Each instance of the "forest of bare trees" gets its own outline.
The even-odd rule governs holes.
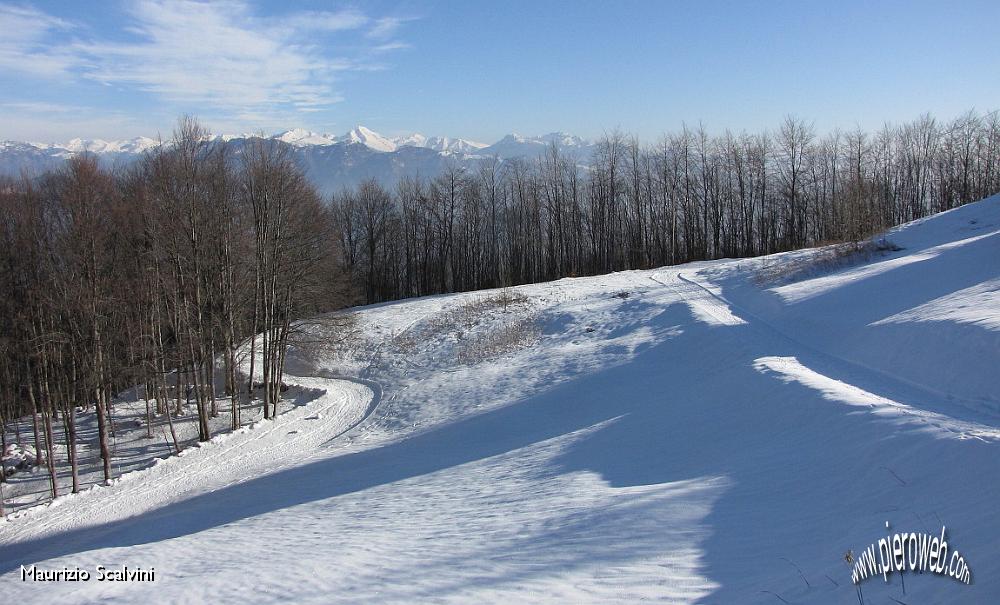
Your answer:
[[[660,266],[704,259],[753,256],[830,242],[859,240],[894,225],[946,210],[1000,191],[1000,115],[968,113],[946,124],[926,115],[912,122],[867,133],[859,129],[819,137],[807,122],[789,117],[773,132],[709,135],[704,128],[685,128],[649,146],[615,131],[601,139],[589,164],[582,167],[553,147],[538,160],[482,161],[474,170],[456,165],[432,180],[405,179],[390,191],[374,180],[333,196],[344,259],[367,302],[536,282],[563,277]]]
[[[179,449],[171,418],[192,398],[196,404],[199,441],[210,439],[209,418],[229,413],[234,428],[239,426],[241,405],[260,405],[266,418],[276,413],[286,346],[293,319],[327,310],[342,300],[333,215],[288,155],[285,147],[259,138],[236,154],[211,140],[194,119],[182,118],[172,141],[127,170],[113,173],[101,169],[93,156],[75,156],[57,173],[0,183],[0,381],[0,417],[5,449],[9,421],[28,416],[31,435],[21,436],[36,445],[36,464],[48,466],[51,493],[80,489],[77,453],[77,413],[96,413],[104,481],[112,477],[108,414],[112,413],[114,394],[138,384],[145,395],[147,432],[154,416],[167,419],[175,448]],[[237,369],[251,341],[254,382]],[[72,470],[71,486],[58,486],[56,464],[67,464]],[[66,460],[57,460],[54,451],[57,423],[65,442]]]

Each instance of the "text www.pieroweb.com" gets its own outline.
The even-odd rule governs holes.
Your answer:
[[[971,571],[965,559],[957,549],[949,550],[949,545],[946,539],[946,529],[943,525],[939,535],[910,532],[897,533],[880,539],[861,552],[855,559],[851,576],[854,584],[858,584],[870,577],[881,575],[887,583],[891,573],[904,571],[929,572],[947,576],[966,584],[971,584]]]

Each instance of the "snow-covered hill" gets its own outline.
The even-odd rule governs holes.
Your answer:
[[[314,399],[280,417],[121,478],[118,483],[18,513],[0,527],[0,581],[10,602],[514,602],[857,603],[989,603],[1000,599],[1000,372],[1000,204],[999,196],[893,230],[863,257],[831,248],[553,282],[499,291],[440,296],[359,308],[350,333],[325,334],[321,323],[310,329],[332,346],[292,350],[287,380]],[[845,557],[894,532],[941,533],[971,569],[971,585],[932,573],[872,578],[855,587]],[[20,564],[93,570],[95,565],[155,568],[155,582],[21,582]]]
[[[384,136],[361,124],[342,135],[320,133],[298,128],[275,134],[269,138],[289,144],[292,153],[323,194],[327,195],[344,186],[353,186],[366,179],[374,178],[390,188],[404,176],[434,177],[449,165],[473,166],[483,158],[510,159],[520,157],[532,158],[544,153],[552,142],[565,154],[582,161],[589,157],[594,145],[578,137],[559,133],[536,137],[509,135],[491,146],[462,138],[428,137],[418,133],[395,137]],[[83,152],[93,153],[107,166],[126,165],[139,159],[143,153],[161,144],[159,139],[140,137],[132,140],[114,141],[73,139],[67,143],[29,143],[10,141],[0,142],[0,175],[18,176],[22,174],[35,175],[60,167],[66,159]],[[257,135],[247,134],[226,134],[215,137],[238,147]]]

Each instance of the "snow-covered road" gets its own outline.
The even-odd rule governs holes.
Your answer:
[[[302,398],[308,401],[271,421],[244,428],[234,433],[219,435],[209,442],[184,450],[180,456],[158,460],[150,468],[129,473],[113,481],[111,486],[97,486],[75,495],[64,496],[49,505],[30,508],[11,515],[3,530],[4,541],[17,542],[25,538],[45,544],[54,536],[51,549],[60,553],[70,546],[63,537],[66,532],[117,526],[131,518],[169,505],[206,491],[213,491],[307,463],[321,445],[357,426],[377,406],[378,400],[370,386],[356,380],[298,377],[289,377],[288,382],[303,389]],[[46,547],[31,553],[32,557],[45,556]]]

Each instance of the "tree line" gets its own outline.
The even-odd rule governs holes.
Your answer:
[[[285,351],[294,320],[344,304],[333,213],[287,154],[287,147],[265,139],[254,139],[237,153],[216,141],[192,117],[180,120],[172,142],[150,153],[129,169],[113,172],[102,169],[93,156],[75,156],[61,170],[38,177],[0,182],[0,351],[0,421],[6,450],[8,422],[28,416],[38,464],[47,465],[52,496],[58,494],[57,463],[69,463],[72,492],[79,490],[78,410],[95,413],[104,481],[111,480],[110,422],[115,394],[139,384],[146,397],[146,435],[152,439],[153,416],[167,419],[175,449],[180,449],[172,418],[192,399],[197,410],[199,441],[211,438],[209,419],[228,412],[233,429],[240,425],[240,407],[259,405],[265,418],[277,413]],[[55,427],[63,429],[65,460],[57,461]]]
[[[890,227],[1000,192],[1000,119],[997,112],[980,115],[971,111],[945,124],[928,115],[898,126],[888,125],[873,134],[859,129],[820,136],[804,120],[788,117],[772,132],[709,135],[705,128],[684,128],[648,146],[616,130],[598,141],[593,157],[583,166],[553,145],[537,160],[483,160],[472,168],[455,164],[433,179],[405,178],[392,190],[372,180],[333,195],[343,259],[366,302],[504,286],[725,257],[748,257],[830,242],[859,240]]]

